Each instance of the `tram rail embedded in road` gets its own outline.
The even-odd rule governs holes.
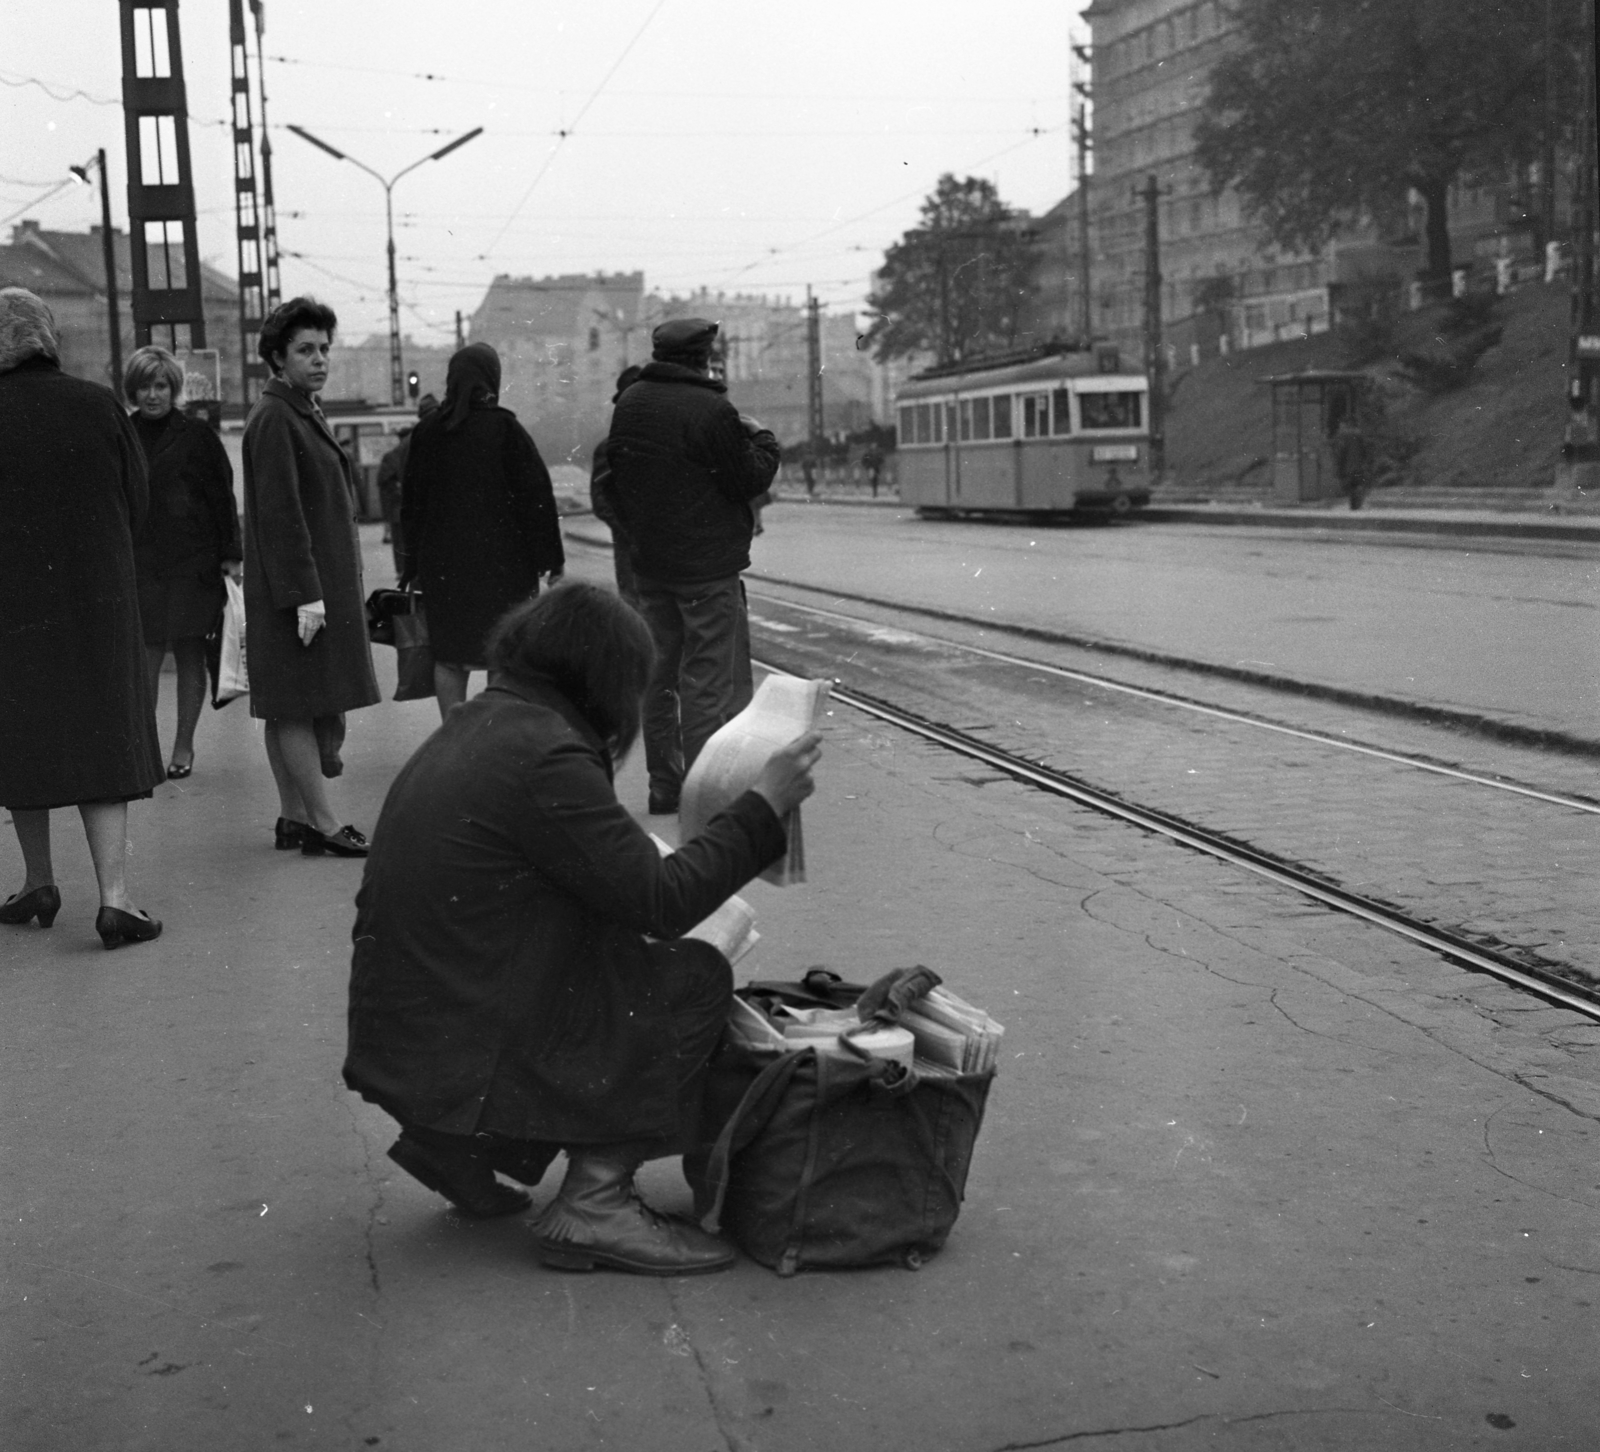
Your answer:
[[[1551,1003],[1600,1022],[1600,991],[1546,969],[1527,965],[1381,901],[1351,891],[1302,866],[1275,857],[1167,813],[1134,803],[1079,779],[981,741],[958,728],[935,722],[891,703],[836,683],[829,699],[1041,789],[1217,858],[1414,942],[1458,964],[1489,975]],[[759,668],[793,675],[778,663],[756,660]]]

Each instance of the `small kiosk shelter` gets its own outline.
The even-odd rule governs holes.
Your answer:
[[[1274,503],[1291,503],[1323,500],[1340,494],[1341,488],[1331,444],[1343,418],[1350,412],[1360,416],[1362,395],[1370,380],[1364,373],[1328,370],[1312,370],[1260,379],[1272,389],[1273,440],[1271,490]]]

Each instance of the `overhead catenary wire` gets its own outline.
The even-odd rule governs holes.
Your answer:
[[[552,165],[561,148],[604,90],[607,83],[621,66],[665,4],[667,0],[657,0],[656,4],[640,25],[569,125],[561,130],[554,146],[495,238],[480,256],[480,261],[488,259]]]

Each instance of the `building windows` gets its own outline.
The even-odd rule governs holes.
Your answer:
[[[176,128],[176,118],[170,114],[158,115],[143,115],[139,117],[139,144],[141,181],[144,186],[173,186],[179,183]]]

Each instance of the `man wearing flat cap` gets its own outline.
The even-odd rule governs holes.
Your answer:
[[[695,317],[661,323],[653,332],[653,359],[617,400],[606,448],[612,493],[636,580],[639,607],[650,626],[659,655],[648,695],[644,728],[651,813],[675,813],[684,774],[710,736],[750,702],[752,690],[748,627],[741,573],[747,567],[755,520],[750,502],[769,488],[779,465],[780,449],[772,432],[738,413],[709,368],[718,325]]]

